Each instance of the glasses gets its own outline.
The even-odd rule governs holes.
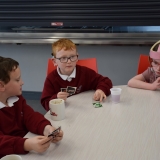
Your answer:
[[[73,62],[77,60],[78,59],[78,55],[73,55],[75,56],[66,57],[56,58],[54,59],[58,59],[61,63],[67,63],[70,58],[71,63],[72,62]]]
[[[154,61],[152,61],[152,66],[155,67],[160,67],[160,64],[158,62]]]

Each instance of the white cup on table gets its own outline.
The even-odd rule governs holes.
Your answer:
[[[9,155],[7,155],[1,158],[0,160],[22,160],[22,159],[19,155],[13,154]]]
[[[120,88],[112,88],[110,89],[111,93],[112,102],[115,103],[119,103],[120,101],[121,90],[123,89]]]
[[[63,99],[53,99],[49,101],[49,105],[51,117],[52,120],[57,121],[63,120],[65,117],[65,103]]]

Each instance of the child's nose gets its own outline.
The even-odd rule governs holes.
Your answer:
[[[71,63],[71,61],[69,57],[67,63]]]
[[[158,65],[157,69],[160,70],[160,65]]]
[[[21,81],[21,85],[25,84],[24,83],[22,79]]]

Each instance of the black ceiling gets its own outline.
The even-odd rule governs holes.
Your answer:
[[[8,28],[12,27],[13,28],[25,26],[29,27],[40,28],[61,28],[65,29],[66,27],[71,28],[78,29],[86,27],[91,29],[107,29],[112,26],[160,26],[160,0],[135,0],[131,1],[125,0],[109,0],[111,1],[103,0],[72,0],[68,1],[60,0],[0,0],[0,28]],[[59,25],[61,26],[53,26],[50,24]]]

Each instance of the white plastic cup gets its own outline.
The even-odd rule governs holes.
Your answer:
[[[49,105],[51,117],[52,120],[57,121],[63,120],[65,117],[65,103],[63,99],[53,99],[49,101]]]
[[[112,88],[110,89],[111,93],[112,101],[114,103],[119,103],[120,101],[121,90],[123,89],[119,88]]]
[[[1,158],[0,160],[22,160],[22,159],[19,155],[11,154],[12,155],[7,155]]]

